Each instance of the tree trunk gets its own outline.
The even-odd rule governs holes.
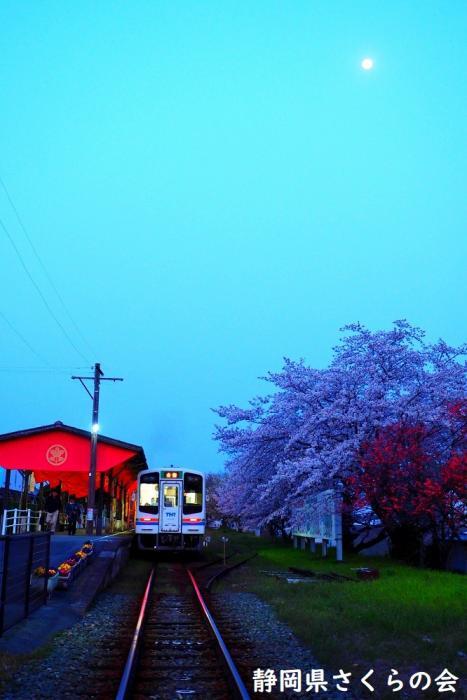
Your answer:
[[[434,527],[432,531],[432,542],[426,549],[425,561],[424,562],[425,566],[436,569],[443,569],[445,568],[449,550],[449,543],[444,538],[440,537],[436,527]]]
[[[420,562],[420,556],[422,544],[422,539],[421,534],[418,529],[411,525],[406,524],[396,527],[386,528],[391,542],[391,555],[395,558],[415,566],[418,566]]]

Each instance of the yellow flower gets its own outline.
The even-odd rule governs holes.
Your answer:
[[[58,568],[59,573],[64,574],[70,573],[71,567],[69,564],[65,563],[62,563]]]

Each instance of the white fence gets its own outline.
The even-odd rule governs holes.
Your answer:
[[[2,517],[1,532],[2,535],[15,534],[19,534],[31,532],[36,532],[40,531],[40,520],[42,511],[32,511],[31,509],[23,510],[15,508],[16,509],[5,510]]]

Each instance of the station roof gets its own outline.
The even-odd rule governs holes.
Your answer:
[[[61,481],[62,488],[79,497],[87,494],[88,475],[89,471],[91,432],[66,425],[58,421],[53,424],[13,432],[0,435],[0,465],[7,469],[32,470],[36,482],[47,481],[54,487]],[[131,490],[135,485],[138,472],[148,468],[143,448],[139,446],[99,434],[97,449],[97,488],[99,484],[99,473],[112,471],[112,475],[122,484]]]

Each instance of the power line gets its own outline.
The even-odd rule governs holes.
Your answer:
[[[35,349],[29,342],[15,327],[5,315],[4,313],[0,311],[0,316],[9,327],[14,334],[22,341],[24,345],[28,347],[31,352],[43,362],[45,362],[50,368],[50,366],[46,359],[38,352]]]
[[[10,365],[6,366],[0,366],[0,369],[8,370],[10,369],[14,370],[37,371],[51,371],[49,370],[65,371],[69,372],[71,370],[86,370],[93,368],[88,365],[83,366],[61,365],[56,365],[40,366],[36,365],[20,366],[13,366]],[[4,315],[1,311],[0,313],[3,317]]]
[[[9,240],[24,270],[43,302],[46,308],[53,319],[62,332],[65,337],[76,352],[81,356],[84,361],[89,362],[88,358],[82,353],[73,341],[62,324],[53,311],[46,299],[39,286],[34,279],[11,235],[4,223],[2,219],[0,219],[0,224]]]
[[[88,369],[90,368],[85,366],[76,367],[70,366],[66,367],[62,366],[56,367],[51,365],[47,367],[42,367],[34,366],[36,367],[10,366],[0,366],[0,372],[11,373],[31,373],[44,374],[48,373],[65,374],[69,374],[70,371]],[[0,311],[0,315],[4,315]]]
[[[75,321],[64,300],[57,288],[34,244],[27,230],[16,206],[1,176],[0,177],[0,183],[13,210],[20,226],[25,236],[49,283],[54,291],[70,321],[83,342],[84,342],[92,353],[95,354],[93,349]]]

